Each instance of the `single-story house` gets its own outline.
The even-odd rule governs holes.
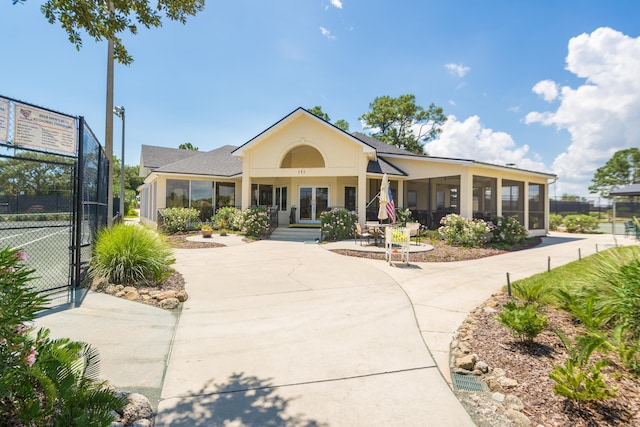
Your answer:
[[[437,228],[442,217],[449,213],[458,213],[465,217],[488,218],[496,215],[516,217],[533,235],[545,235],[548,229],[550,180],[556,180],[555,175],[464,159],[435,157],[415,154],[357,132],[350,134],[321,119],[302,108],[298,108],[239,147],[228,145],[206,152],[142,145],[140,172],[145,178],[141,191],[141,222],[156,225],[159,210],[174,206],[195,207],[201,211],[201,220],[208,220],[219,207],[233,206],[243,209],[257,205],[270,207],[276,211],[279,225],[319,222],[320,213],[329,208],[342,207],[357,212],[360,223],[377,218],[378,194],[383,174],[388,175],[395,206],[412,210],[413,218],[433,229]]]

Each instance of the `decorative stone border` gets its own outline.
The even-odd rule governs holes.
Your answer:
[[[497,312],[496,308],[499,304],[495,297],[500,294],[495,294],[472,312],[471,312],[456,332],[450,345],[450,369],[452,373],[463,375],[471,375],[488,386],[489,392],[483,392],[455,391],[458,397],[477,424],[480,418],[484,426],[506,426],[529,427],[533,424],[526,415],[522,413],[524,406],[523,402],[516,396],[508,392],[519,384],[516,380],[506,377],[504,369],[489,366],[486,362],[479,360],[476,354],[471,353],[468,342],[472,340],[474,331],[478,329],[478,325],[475,316],[485,313],[493,313]]]

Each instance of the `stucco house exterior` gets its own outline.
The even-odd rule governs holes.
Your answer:
[[[233,206],[243,209],[256,205],[272,207],[277,213],[279,225],[319,222],[320,213],[328,208],[343,207],[357,212],[360,223],[376,218],[378,205],[377,197],[383,173],[388,175],[395,206],[412,210],[413,218],[432,229],[437,228],[442,217],[453,212],[469,217],[515,216],[529,231],[530,235],[546,235],[548,228],[549,206],[549,184],[556,179],[555,175],[484,163],[467,159],[444,158],[418,155],[358,133],[350,134],[321,119],[302,108],[298,108],[239,147],[227,145],[207,152],[202,152],[142,145],[140,172],[145,178],[141,191],[141,222],[156,225],[158,210],[173,206],[195,207],[201,211],[201,219],[208,220],[219,207]]]

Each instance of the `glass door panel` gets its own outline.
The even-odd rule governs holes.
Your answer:
[[[301,187],[299,195],[299,221],[309,221],[313,220],[313,214],[312,210],[313,202],[313,188],[309,187]]]
[[[320,214],[326,210],[328,206],[328,187],[317,187],[315,194],[315,207],[314,216],[313,220],[320,220]]]
[[[328,208],[329,191],[329,187],[301,187],[299,190],[299,205],[298,222],[318,222],[320,219],[320,214]]]

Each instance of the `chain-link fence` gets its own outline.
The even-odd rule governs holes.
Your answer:
[[[614,217],[613,200],[599,197],[590,197],[577,200],[571,200],[551,198],[550,203],[550,213],[564,216],[578,214],[590,215],[598,218],[599,224],[598,231],[605,233],[614,233],[620,235],[628,234],[628,230],[624,225],[634,217],[640,218],[640,201],[638,197],[617,198],[615,205],[615,219]]]
[[[97,230],[106,224],[106,173],[108,166],[105,154],[84,120],[8,98],[0,97],[0,246],[21,249],[26,253],[28,266],[35,270],[35,279],[31,283],[35,290],[47,292],[69,288],[80,283],[91,256],[91,247]]]

